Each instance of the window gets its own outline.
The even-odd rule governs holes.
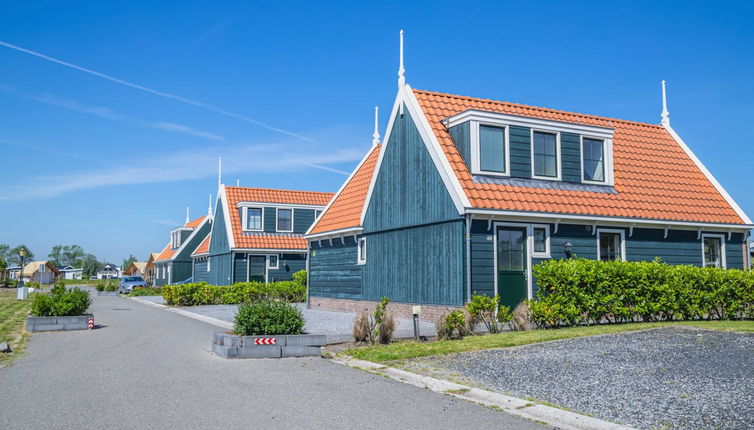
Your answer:
[[[724,243],[722,235],[702,235],[703,257],[703,267],[713,267],[724,268],[726,267],[725,256],[725,252],[723,244]]]
[[[278,269],[279,267],[279,256],[277,255],[269,255],[268,258],[268,268],[271,269]]]
[[[583,170],[583,181],[601,182],[605,182],[605,160],[604,141],[590,138],[583,138],[582,148]]]
[[[318,217],[319,218],[323,211],[321,210],[315,210],[315,221]]]
[[[598,258],[602,261],[618,261],[625,260],[624,233],[622,230],[598,230]]]
[[[549,226],[543,225],[534,225],[532,228],[532,257],[549,258],[550,256],[549,231]]]
[[[552,133],[536,132],[533,132],[533,177],[558,178],[558,166],[557,135]]]
[[[277,209],[277,231],[293,231],[293,209]]]
[[[481,125],[479,127],[479,162],[480,170],[485,172],[502,173],[506,173],[506,168],[505,139],[504,128]]]
[[[357,260],[358,264],[362,265],[366,263],[366,238],[360,238],[358,241],[357,256]]]
[[[262,208],[246,208],[246,229],[249,230],[258,230],[258,231],[263,229],[263,224],[262,220],[263,214]]]
[[[179,231],[175,231],[171,233],[171,248],[174,249],[179,248],[181,244],[181,232]]]

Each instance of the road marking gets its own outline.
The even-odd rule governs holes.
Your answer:
[[[510,414],[524,418],[541,422],[566,430],[633,430],[633,427],[617,424],[591,417],[534,402],[505,395],[491,391],[472,387],[385,366],[377,363],[350,358],[338,358],[330,360],[336,363],[388,377],[395,380],[421,388],[491,407],[500,409]]]

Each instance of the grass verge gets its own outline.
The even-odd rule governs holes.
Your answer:
[[[689,326],[698,328],[731,331],[754,332],[754,321],[691,321],[689,322],[636,323],[628,324],[574,327],[546,330],[534,330],[523,332],[507,332],[499,334],[480,336],[468,336],[461,340],[439,341],[419,343],[412,341],[400,341],[385,345],[380,345],[352,348],[344,352],[355,358],[379,363],[383,362],[488,349],[512,347],[548,341],[595,335],[617,333],[663,327],[678,326]]]
[[[0,342],[8,342],[13,352],[9,354],[7,353],[0,353],[0,366],[6,365],[21,352],[28,335],[24,328],[26,318],[31,308],[31,300],[18,301],[16,298],[17,289],[0,289]]]

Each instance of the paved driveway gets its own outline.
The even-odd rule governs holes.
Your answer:
[[[0,392],[3,396],[0,412],[0,429],[121,429],[266,428],[492,428],[541,429],[546,427],[504,413],[346,367],[321,359],[223,360],[210,353],[211,336],[216,327],[123,298],[96,296],[92,311],[100,328],[92,331],[35,334],[31,336],[26,355],[7,368],[0,368]]]

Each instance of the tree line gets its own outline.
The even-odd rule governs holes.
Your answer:
[[[86,253],[82,247],[74,244],[74,245],[54,245],[46,258],[56,267],[69,266],[83,269],[83,276],[88,277],[93,276],[104,267],[108,263],[100,261],[92,254]],[[28,247],[22,244],[12,248],[6,244],[0,244],[0,273],[5,272],[9,266],[18,266],[21,264],[20,249],[26,249],[26,255],[23,262],[27,263],[35,260],[35,255]],[[123,261],[123,270],[133,262],[137,261],[133,255]]]

